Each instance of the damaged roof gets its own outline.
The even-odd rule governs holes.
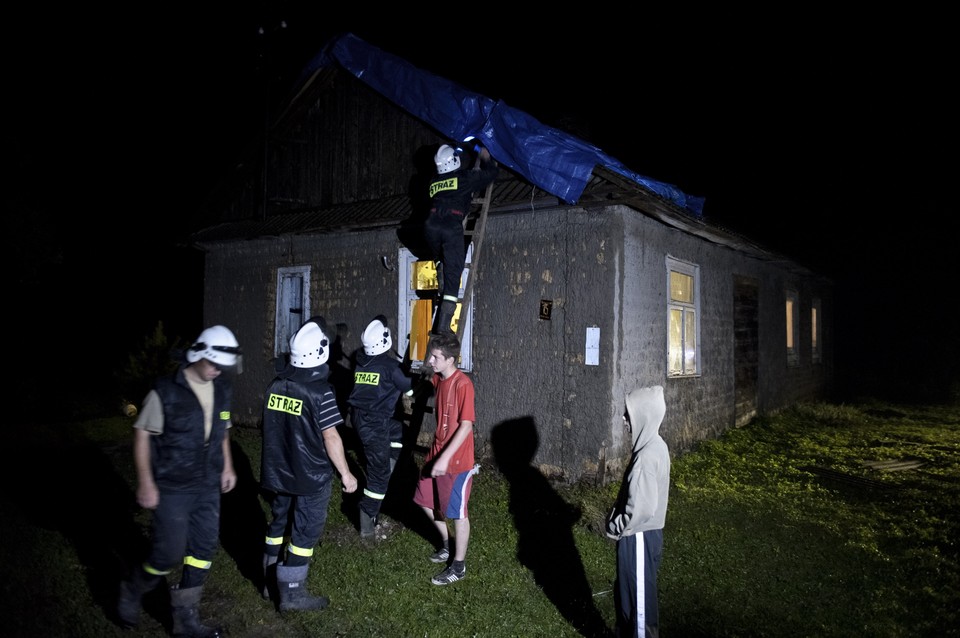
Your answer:
[[[688,195],[675,186],[636,173],[597,147],[571,134],[544,124],[525,112],[462,87],[456,83],[420,69],[401,58],[374,47],[352,34],[348,33],[332,40],[305,68],[298,83],[302,87],[324,68],[335,65],[347,71],[398,106],[452,140],[461,141],[476,138],[502,167],[508,168],[540,188],[569,204],[576,204],[592,177],[594,166],[604,167],[643,187],[698,218],[702,215],[703,198]]]
[[[476,136],[502,168],[493,189],[489,215],[567,204],[586,207],[624,204],[671,226],[762,259],[789,262],[739,234],[706,222],[702,216],[703,199],[685,194],[675,186],[637,174],[600,149],[572,135],[541,123],[522,111],[463,88],[453,82],[419,69],[398,57],[378,49],[349,33],[334,39],[304,68],[293,94],[294,103],[323,72],[333,67],[345,70],[418,119],[452,139],[463,140]],[[400,226],[415,213],[408,194],[319,208],[304,209],[257,219],[236,220],[214,225],[191,234],[189,242],[201,248],[205,244],[293,234],[332,233],[355,230]]]

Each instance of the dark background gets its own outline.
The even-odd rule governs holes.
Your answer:
[[[956,71],[947,16],[920,13],[855,15],[803,13],[782,16],[717,13],[666,15],[651,12],[529,15],[476,5],[419,16],[388,15],[375,11],[364,20],[332,19],[330,8],[304,2],[261,2],[228,11],[173,2],[131,15],[115,9],[13,10],[6,49],[8,182],[5,188],[5,254],[15,281],[7,307],[14,319],[14,359],[25,363],[28,377],[54,368],[106,390],[113,373],[160,320],[169,334],[190,341],[202,328],[202,256],[176,243],[195,227],[194,210],[206,193],[258,140],[265,112],[287,98],[301,70],[331,37],[346,30],[421,67],[578,135],[642,174],[705,198],[705,217],[833,278],[837,286],[836,309],[838,379],[842,390],[934,401],[956,396],[958,340],[953,312],[959,261],[954,243],[957,124]]]

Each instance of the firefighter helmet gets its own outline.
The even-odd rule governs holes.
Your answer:
[[[321,317],[315,317],[307,321],[290,340],[290,362],[294,367],[305,368],[314,368],[326,363],[329,358],[330,350],[330,344],[325,320]]]
[[[218,366],[227,367],[235,366],[241,353],[238,341],[229,329],[221,325],[215,325],[204,330],[190,347],[186,354],[187,361],[193,363],[202,359],[206,359]]]
[[[369,323],[362,335],[362,343],[366,354],[373,356],[381,354],[388,351],[392,346],[391,332],[387,325],[387,319],[382,315],[380,315]]]
[[[439,148],[434,158],[438,174],[445,174],[456,170],[460,168],[460,159],[457,153],[451,146],[445,144]]]

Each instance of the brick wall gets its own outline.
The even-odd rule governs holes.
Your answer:
[[[801,349],[801,366],[788,369],[785,362],[783,292],[788,284],[801,290],[801,335],[808,334],[809,297],[821,296],[827,342],[829,338],[830,290],[790,272],[781,262],[763,261],[683,232],[621,206],[599,210],[560,206],[534,211],[518,211],[490,216],[474,290],[474,380],[477,390],[477,450],[489,462],[493,457],[491,433],[500,424],[533,423],[538,443],[531,462],[547,475],[570,480],[617,480],[628,450],[621,423],[624,395],[634,387],[663,384],[668,408],[661,432],[676,455],[735,426],[738,401],[735,385],[737,351],[734,330],[736,280],[757,281],[757,409],[762,413],[824,392],[832,369],[826,342],[823,365],[814,366]],[[274,373],[273,339],[278,267],[311,266],[310,314],[322,314],[337,332],[330,373],[343,400],[351,380],[349,356],[360,344],[361,331],[375,314],[397,317],[397,272],[384,266],[383,256],[393,263],[400,247],[395,229],[262,239],[217,245],[206,256],[204,323],[221,322],[234,329],[245,351],[245,370],[236,383],[238,421],[257,424],[264,390]],[[666,255],[700,265],[700,376],[678,379],[666,378]],[[587,328],[599,328],[598,366],[585,364]],[[545,300],[553,305],[550,320],[540,318],[540,303]],[[433,428],[428,416],[423,428]]]

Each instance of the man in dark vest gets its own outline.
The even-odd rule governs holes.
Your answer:
[[[153,511],[151,550],[145,562],[134,568],[130,577],[121,583],[117,612],[121,624],[134,628],[139,622],[142,596],[166,580],[166,576],[182,563],[180,582],[170,588],[174,635],[193,638],[218,638],[222,630],[201,624],[199,620],[199,605],[204,584],[218,547],[221,495],[235,488],[237,479],[232,460],[228,430],[231,426],[232,383],[226,371],[240,369],[240,347],[233,333],[226,326],[216,325],[204,330],[186,352],[184,361],[173,375],[159,378],[145,400],[134,427],[134,458],[137,475],[137,500],[140,506]]]
[[[337,427],[343,422],[332,386],[328,382],[331,345],[324,317],[314,317],[305,323],[290,340],[290,359],[286,367],[275,377],[266,390],[263,412],[263,433],[261,485],[270,495],[272,519],[267,528],[263,563],[265,584],[269,584],[268,575],[275,569],[280,612],[322,610],[329,605],[327,596],[314,596],[307,591],[306,580],[312,555],[324,532],[335,469],[339,474],[345,493],[353,493],[357,488],[357,480],[349,470],[343,445]],[[289,526],[290,534],[284,557],[280,557],[285,534]],[[263,594],[269,596],[269,589],[265,587]]]

